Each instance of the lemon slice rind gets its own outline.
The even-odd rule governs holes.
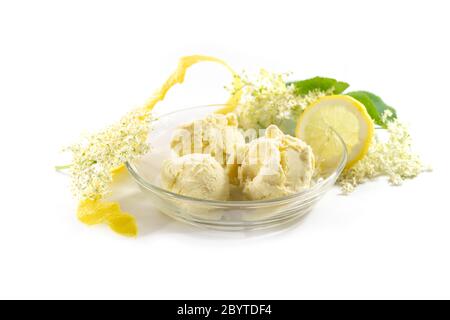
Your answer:
[[[341,158],[342,151],[331,136],[334,135],[333,130],[338,133],[346,145],[348,156],[348,161],[346,165],[346,169],[350,168],[367,154],[374,134],[374,124],[364,106],[358,101],[350,96],[342,95],[334,95],[320,98],[305,109],[301,115],[297,123],[296,136],[311,145],[315,153],[319,155],[321,159],[327,159],[326,164],[335,163],[337,158]]]

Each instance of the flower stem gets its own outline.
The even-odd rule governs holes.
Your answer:
[[[67,165],[65,165],[55,166],[55,170],[58,171],[63,171],[68,169],[73,165],[69,164]]]

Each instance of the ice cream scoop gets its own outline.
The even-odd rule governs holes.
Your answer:
[[[169,191],[186,196],[202,199],[213,200],[228,200],[230,193],[230,188],[228,176],[223,168],[218,161],[214,159],[211,155],[205,154],[190,154],[180,157],[175,157],[164,162],[162,170],[162,186]]]
[[[238,127],[237,115],[233,114],[221,115],[223,114],[211,114],[205,118],[180,126],[174,133],[171,143],[171,147],[178,156],[182,156],[194,153],[209,154],[217,160],[225,169],[229,177],[231,183],[238,184],[237,171],[238,167],[237,158],[238,151],[245,145],[245,140]]]
[[[252,141],[244,148],[242,164],[239,169],[238,177],[245,197],[250,200],[260,200],[277,198],[300,192],[310,187],[314,171],[314,156],[311,148],[301,140],[285,134],[275,125],[271,125],[267,129],[264,137]]]

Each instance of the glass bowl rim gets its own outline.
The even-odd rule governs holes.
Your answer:
[[[342,145],[343,153],[337,168],[326,178],[320,181],[310,188],[294,194],[279,198],[264,200],[227,200],[223,201],[219,200],[211,200],[195,198],[174,193],[153,184],[147,181],[138,173],[138,171],[132,163],[126,161],[125,165],[128,171],[136,182],[145,188],[156,194],[162,194],[176,199],[199,204],[208,204],[212,206],[229,207],[257,206],[260,205],[280,205],[290,201],[290,200],[304,198],[325,186],[331,181],[337,179],[347,164],[348,154],[345,143],[342,138],[331,126],[330,128],[338,138]],[[225,104],[209,104],[205,105],[195,106],[176,110],[156,117],[156,121],[178,113],[193,111],[198,109],[202,109],[216,107],[225,107]]]

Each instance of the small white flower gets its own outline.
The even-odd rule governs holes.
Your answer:
[[[405,179],[414,178],[422,172],[426,171],[430,168],[423,164],[419,156],[411,150],[411,138],[407,127],[397,119],[391,121],[387,121],[387,130],[388,136],[387,140],[383,142],[375,136],[367,155],[347,171],[342,174],[338,181],[344,193],[350,193],[358,185],[380,176],[386,176],[392,185],[401,185]],[[389,109],[383,115],[383,119],[389,119],[392,113]]]
[[[85,136],[81,141],[65,149],[72,152],[73,160],[70,168],[70,172],[72,180],[72,189],[75,196],[80,199],[98,199],[103,197],[110,192],[110,185],[112,181],[112,171],[128,161],[133,160],[149,151],[147,139],[150,128],[151,114],[143,109],[137,109],[127,114],[117,123],[95,134]]]
[[[315,91],[311,92],[305,96],[299,96],[294,93],[294,87],[286,84],[288,74],[281,74],[271,73],[262,69],[259,74],[251,79],[246,75],[242,75],[243,88],[242,89],[243,93],[241,101],[236,111],[239,118],[239,124],[244,129],[266,129],[269,125],[274,124],[282,128],[285,132],[293,134],[293,126],[292,119],[296,119],[304,108],[319,98],[330,93],[328,92]]]

